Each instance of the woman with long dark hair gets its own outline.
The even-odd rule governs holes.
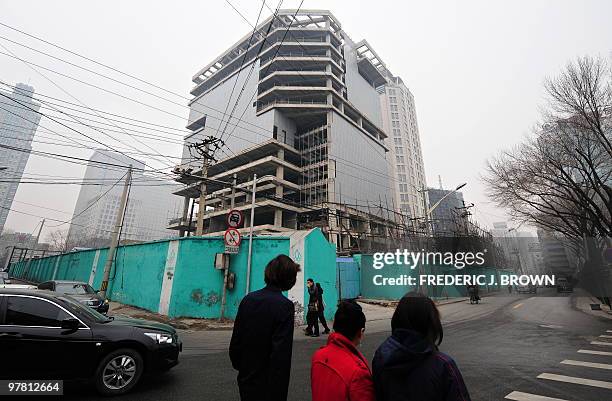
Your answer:
[[[469,394],[457,365],[451,357],[437,350],[443,339],[443,330],[438,309],[431,299],[420,293],[413,292],[404,296],[399,302],[391,321],[392,335],[377,349],[372,363],[374,383],[377,401],[470,401]]]

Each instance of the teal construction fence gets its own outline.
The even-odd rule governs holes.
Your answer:
[[[109,282],[108,299],[174,317],[218,318],[220,313],[223,283],[223,271],[214,268],[214,254],[224,252],[223,238],[218,237],[191,237],[118,247]],[[30,261],[23,261],[10,266],[10,276],[36,282],[54,279],[63,280],[76,280],[88,282],[95,288],[100,288],[108,248],[74,252]],[[302,268],[304,276],[313,276],[330,290],[325,292],[326,305],[336,305],[337,295],[335,288],[335,251],[318,230],[314,230],[303,239]],[[286,237],[267,237],[261,236],[254,239],[250,290],[255,290],[264,287],[263,271],[268,261],[280,254],[290,254],[290,239]],[[236,276],[235,287],[227,293],[225,317],[234,318],[241,300],[245,294],[248,247],[244,243],[237,255],[231,255],[230,269]],[[328,308],[325,315],[332,316],[336,308]],[[307,291],[297,289],[301,296]],[[295,286],[304,286],[301,281]],[[306,295],[298,297],[303,301]]]
[[[398,300],[408,292],[417,290],[418,286],[402,285],[375,285],[375,276],[381,276],[385,278],[396,278],[406,275],[417,278],[421,275],[427,274],[438,275],[485,275],[487,284],[479,287],[480,294],[484,294],[501,290],[500,281],[500,276],[510,274],[508,270],[491,267],[473,267],[458,269],[452,266],[437,266],[433,265],[423,266],[418,266],[414,269],[407,268],[405,265],[387,264],[381,269],[374,269],[373,264],[373,255],[353,255],[360,266],[361,280],[361,297],[370,299]],[[467,296],[467,289],[465,285],[428,286],[424,285],[418,290],[435,299],[441,299]],[[380,282],[380,277],[376,281]],[[489,284],[492,280],[494,284]]]

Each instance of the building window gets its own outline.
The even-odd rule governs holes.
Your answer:
[[[399,136],[400,134],[400,130],[398,129],[393,129],[393,133],[395,136]]]
[[[404,174],[398,174],[398,180],[401,182],[406,182],[406,175]]]
[[[391,111],[398,111],[398,109],[397,105],[391,105]]]
[[[278,133],[278,128],[275,124],[273,127],[273,139],[277,139]]]
[[[403,153],[403,147],[399,146],[396,146],[395,149],[396,153]]]
[[[400,126],[399,121],[394,121],[396,120],[392,121],[392,126],[394,127],[398,127]]]
[[[402,139],[400,138],[394,138],[394,143],[397,145],[401,145],[402,143]]]
[[[395,89],[389,89],[389,94],[391,95],[395,95],[396,93]]]
[[[406,165],[397,165],[397,171],[400,172],[404,172],[406,171],[405,166]]]
[[[392,96],[389,98],[391,103],[397,103],[397,98],[393,96]]]

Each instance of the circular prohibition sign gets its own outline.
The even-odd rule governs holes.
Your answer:
[[[241,237],[240,233],[237,229],[233,228],[229,228],[225,231],[224,236],[224,241],[226,245],[231,246],[239,246],[241,242]]]

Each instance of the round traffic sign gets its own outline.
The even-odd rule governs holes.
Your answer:
[[[227,217],[227,223],[228,227],[233,228],[237,228],[241,226],[243,222],[243,214],[240,210],[234,209],[233,209],[228,212]]]
[[[226,245],[230,246],[234,246],[236,247],[240,245],[241,241],[241,236],[238,230],[234,228],[230,228],[225,231],[224,236],[224,241]]]

